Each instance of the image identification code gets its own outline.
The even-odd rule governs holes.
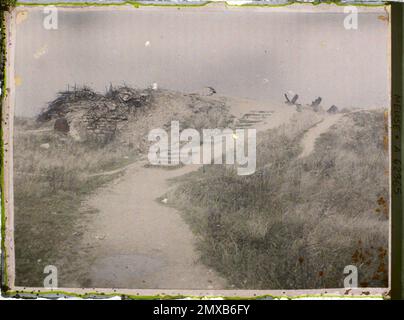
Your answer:
[[[200,315],[247,315],[250,307],[250,305],[237,304],[231,305],[224,304],[202,305],[197,305],[197,308],[182,306],[165,306],[162,304],[153,308],[153,315],[180,315],[178,316],[183,317],[188,313]]]

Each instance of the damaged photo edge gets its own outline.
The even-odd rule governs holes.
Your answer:
[[[2,21],[2,54],[6,53],[7,58],[2,60],[4,64],[3,68],[2,95],[2,124],[1,128],[2,176],[1,211],[2,261],[2,295],[9,297],[46,297],[53,298],[57,297],[104,298],[119,296],[128,299],[165,299],[194,298],[198,299],[206,297],[234,298],[241,299],[284,298],[290,299],[307,298],[372,298],[381,299],[390,298],[391,278],[393,273],[391,269],[392,265],[391,259],[392,253],[391,237],[394,212],[392,207],[397,199],[393,199],[395,191],[391,189],[391,185],[398,182],[391,180],[395,170],[398,170],[397,166],[390,166],[390,225],[389,268],[389,288],[357,288],[346,290],[342,288],[335,289],[295,290],[204,290],[138,289],[92,288],[67,288],[47,289],[39,287],[14,287],[14,274],[15,270],[14,245],[13,189],[9,187],[13,177],[13,131],[15,90],[13,81],[7,81],[7,79],[14,79],[13,65],[15,45],[15,9],[10,12],[5,12]],[[391,149],[395,135],[393,133],[401,128],[391,126],[397,114],[393,114],[394,110],[389,111],[389,155],[391,164],[397,159]],[[84,5],[78,3],[76,9],[94,6],[92,4]],[[68,7],[72,4],[60,3],[55,5]],[[393,101],[394,91],[391,95],[392,108],[397,101]],[[106,4],[112,9],[121,5]],[[29,7],[35,4],[18,4]],[[390,6],[386,5],[386,8],[391,15]],[[390,64],[390,76],[394,77],[391,72],[392,68]],[[47,4],[37,4],[42,7]]]

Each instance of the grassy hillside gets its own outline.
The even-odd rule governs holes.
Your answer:
[[[179,208],[198,239],[197,245],[203,262],[223,275],[233,288],[277,289],[343,287],[343,270],[346,265],[356,265],[359,271],[360,286],[387,286],[388,266],[388,183],[387,122],[382,110],[353,112],[342,115],[339,121],[317,139],[313,152],[305,157],[300,157],[305,133],[321,120],[321,115],[308,110],[295,114],[287,125],[258,133],[257,156],[257,171],[251,176],[238,176],[233,166],[207,165],[203,169],[177,179],[178,186],[165,196],[169,205]],[[91,221],[94,211],[82,206],[82,201],[103,184],[110,182],[122,173],[94,175],[124,167],[144,156],[148,149],[147,135],[150,129],[159,128],[169,129],[171,119],[180,121],[182,128],[212,128],[231,127],[235,120],[225,99],[160,90],[153,92],[152,101],[144,108],[140,107],[128,113],[127,121],[118,124],[115,138],[99,145],[91,140],[77,140],[68,133],[54,132],[53,127],[54,111],[62,112],[64,117],[79,124],[82,111],[108,119],[121,110],[130,110],[132,102],[124,97],[96,94],[86,89],[86,94],[90,93],[91,99],[80,98],[80,89],[67,95],[69,102],[49,104],[58,107],[38,123],[30,119],[14,119],[14,188],[16,259],[16,284],[23,286],[42,286],[44,266],[51,264],[59,267],[59,285],[63,285],[64,275],[78,272],[69,266],[76,253],[77,243],[85,232],[86,221]],[[124,86],[118,89],[119,94],[133,92]],[[66,115],[67,106],[70,114]]]
[[[14,200],[16,267],[16,284],[23,286],[43,286],[43,270],[46,265],[58,265],[60,277],[67,271],[70,256],[74,251],[75,241],[79,241],[82,230],[77,230],[75,224],[77,220],[91,213],[80,209],[81,201],[90,193],[103,184],[116,178],[120,173],[110,175],[90,176],[91,174],[125,166],[136,159],[137,155],[131,151],[116,144],[111,144],[102,148],[90,148],[86,145],[75,142],[56,135],[52,132],[27,133],[26,127],[17,121],[15,129],[14,158]],[[48,150],[40,146],[44,144],[49,144]],[[67,264],[62,266],[58,263],[63,260]]]
[[[166,196],[174,206],[181,209],[187,222],[199,237],[198,246],[203,262],[213,268],[226,277],[231,285],[236,288],[275,289],[343,287],[343,270],[346,265],[358,266],[360,286],[387,286],[388,208],[388,176],[387,131],[386,120],[382,111],[365,111],[345,114],[339,122],[317,139],[314,151],[304,159],[298,157],[302,149],[300,144],[304,132],[313,125],[313,120],[303,114],[297,115],[291,124],[265,132],[258,138],[257,153],[257,172],[250,176],[237,176],[233,168],[221,166],[209,166],[191,175],[174,191]]]
[[[117,178],[124,171],[111,174],[98,174],[113,171],[126,166],[145,156],[149,145],[147,135],[150,130],[156,128],[169,128],[171,118],[179,121],[183,127],[190,126],[194,128],[205,127],[212,128],[224,126],[233,121],[223,102],[212,97],[205,97],[160,90],[153,91],[153,102],[145,108],[138,108],[133,112],[128,113],[127,120],[122,122],[115,138],[107,142],[87,139],[78,141],[68,133],[64,134],[53,130],[53,122],[59,115],[79,121],[84,109],[87,113],[98,112],[104,118],[110,115],[104,105],[117,104],[126,110],[131,101],[120,102],[115,92],[135,90],[125,87],[116,89],[110,88],[105,95],[93,92],[90,88],[76,88],[72,91],[61,93],[41,114],[37,120],[26,118],[14,118],[14,206],[16,262],[16,284],[20,286],[43,286],[44,270],[45,265],[57,265],[59,274],[59,285],[63,285],[65,274],[73,274],[78,271],[70,269],[71,260],[75,258],[77,243],[86,230],[81,226],[94,215],[93,211],[83,207],[81,202],[99,187]]]

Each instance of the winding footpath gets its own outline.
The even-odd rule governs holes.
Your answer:
[[[84,253],[78,253],[75,262],[85,275],[86,283],[68,283],[68,285],[101,288],[172,289],[228,289],[231,285],[219,275],[201,263],[196,247],[196,237],[182,218],[179,211],[158,199],[176,186],[170,180],[197,170],[201,165],[188,165],[177,168],[168,168],[145,166],[147,161],[140,161],[125,168],[123,176],[92,194],[82,206],[84,210],[91,210],[95,212],[90,219],[79,222],[84,232],[77,250]],[[253,118],[253,121],[245,121],[240,125],[251,124],[258,130],[265,130],[288,122],[296,110],[282,106],[264,108],[261,103],[244,100],[235,100],[231,102],[232,108],[231,112],[239,119]]]

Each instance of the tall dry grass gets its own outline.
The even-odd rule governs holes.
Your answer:
[[[16,118],[14,137],[14,207],[15,229],[16,269],[16,284],[22,286],[42,286],[44,277],[43,270],[46,265],[57,265],[63,279],[63,272],[68,269],[66,265],[58,267],[57,263],[63,260],[68,263],[66,256],[67,252],[74,252],[73,243],[79,240],[79,234],[75,226],[76,221],[85,213],[80,206],[84,197],[103,184],[117,177],[120,173],[108,175],[91,176],[92,173],[99,173],[122,167],[133,161],[136,157],[134,151],[123,145],[111,143],[103,147],[79,143],[53,132],[40,131],[29,121],[23,121]],[[44,148],[43,144],[49,144],[49,149]]]
[[[237,176],[234,168],[222,166],[208,166],[187,178],[177,189],[167,196],[177,208],[181,209],[185,218],[198,237],[198,245],[202,261],[226,277],[231,287],[255,289],[290,289],[343,287],[344,267],[348,265],[358,266],[360,286],[387,287],[388,269],[388,155],[384,143],[387,132],[382,111],[350,113],[344,115],[339,123],[318,138],[313,152],[305,158],[298,157],[302,150],[300,142],[305,131],[315,123],[316,119],[303,114],[297,116],[291,124],[266,132],[259,136],[257,150],[257,172],[250,176]]]

